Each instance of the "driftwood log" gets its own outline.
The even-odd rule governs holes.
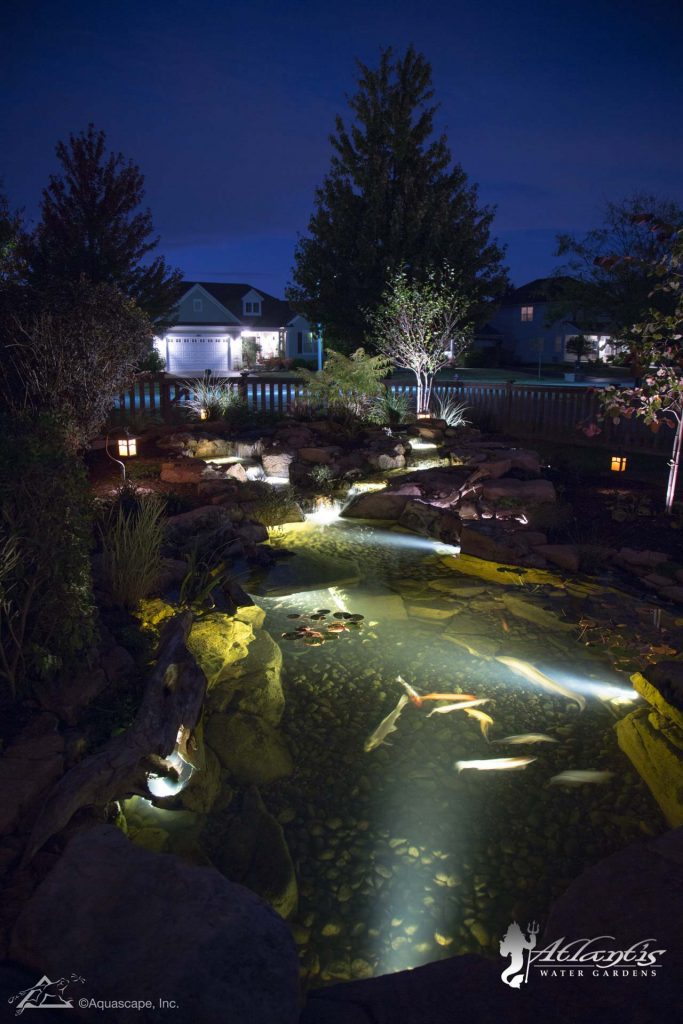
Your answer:
[[[206,677],[185,644],[194,618],[191,612],[183,612],[169,620],[161,635],[157,661],[146,687],[142,702],[134,722],[125,732],[112,738],[100,751],[86,758],[64,775],[50,793],[34,825],[25,854],[25,861],[30,860],[49,838],[64,828],[79,809],[88,806],[103,806],[115,799],[138,792],[145,779],[145,768],[166,758],[174,749],[179,731],[183,728],[183,739],[196,726],[201,712],[207,684]]]

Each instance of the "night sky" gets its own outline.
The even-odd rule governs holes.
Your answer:
[[[88,4],[61,0],[7,0],[0,14],[1,63],[0,174],[12,204],[34,218],[41,189],[55,165],[54,143],[92,122],[106,131],[110,145],[138,163],[146,177],[147,196],[164,253],[192,279],[247,281],[280,295],[289,279],[297,233],[305,232],[316,188],[328,166],[334,115],[345,112],[345,97],[355,91],[355,57],[375,66],[381,46],[391,45],[401,52],[411,42],[433,63],[439,129],[446,131],[453,156],[480,187],[480,200],[497,205],[495,233],[508,247],[507,262],[516,285],[551,272],[557,231],[582,232],[598,222],[602,203],[641,190],[683,202],[683,138],[681,134],[683,4],[629,0],[442,2],[431,3],[304,0],[294,3],[253,0],[246,2],[94,0]]]

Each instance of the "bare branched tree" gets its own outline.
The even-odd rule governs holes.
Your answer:
[[[412,284],[403,270],[395,275],[385,293],[380,308],[370,316],[373,344],[398,366],[414,373],[417,385],[417,414],[429,413],[433,383],[436,373],[450,362],[456,360],[466,351],[471,341],[471,325],[466,321],[471,305],[470,300],[463,295],[452,272],[447,267],[439,273],[431,271],[426,281]]]

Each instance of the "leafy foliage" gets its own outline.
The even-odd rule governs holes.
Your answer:
[[[672,454],[666,498],[666,511],[672,513],[678,473],[683,445],[683,227],[675,227],[660,220],[653,214],[638,217],[666,247],[664,254],[647,269],[654,282],[653,297],[664,294],[667,300],[666,309],[655,306],[646,321],[632,325],[631,337],[637,340],[639,361],[650,368],[633,388],[608,387],[599,393],[602,409],[601,421],[607,416],[617,425],[622,418],[638,417],[655,432],[663,426],[673,431]],[[593,422],[584,429],[588,435],[598,434],[600,427]]]
[[[471,329],[466,320],[472,305],[460,290],[455,273],[446,265],[440,275],[431,269],[423,283],[412,283],[403,269],[395,274],[383,296],[381,306],[369,318],[373,338],[378,350],[398,365],[414,373],[417,383],[417,414],[428,412],[434,378],[437,372],[450,361],[450,348],[456,358],[464,352],[470,343]]]
[[[589,358],[597,354],[597,347],[596,342],[592,339],[587,337],[583,334],[579,334],[569,339],[566,344],[566,352],[575,355],[578,364],[584,357]]]
[[[162,515],[164,511],[164,500],[157,495],[147,495],[137,501],[137,507],[131,510],[122,503],[112,511],[102,531],[102,561],[104,578],[114,604],[129,609],[135,608],[144,597],[148,596],[160,573],[163,536]]]
[[[665,312],[670,305],[664,293],[653,294],[658,264],[666,258],[667,248],[665,238],[647,229],[647,217],[651,216],[660,221],[673,224],[683,222],[683,211],[674,203],[649,195],[637,193],[619,202],[608,202],[605,207],[601,226],[590,231],[581,240],[569,234],[558,234],[557,256],[567,257],[567,262],[558,272],[562,277],[562,293],[551,307],[550,319],[567,317],[577,324],[582,331],[592,333],[599,324],[602,330],[609,329],[623,344],[624,356],[637,376],[643,366],[639,357],[640,348],[638,336],[632,334],[633,326],[648,319],[653,308]]]
[[[63,301],[50,310],[12,313],[8,310],[0,319],[0,392],[8,408],[18,413],[24,410],[48,414],[60,421],[72,446],[82,446],[99,431],[114,403],[115,398],[133,382],[137,361],[150,342],[150,324],[145,314],[111,284],[93,285],[84,280],[73,287]]]
[[[410,414],[412,405],[411,398],[407,393],[394,390],[390,387],[385,387],[383,393],[376,397],[372,405],[370,416],[372,422],[394,426],[405,422]]]
[[[294,489],[290,486],[278,487],[263,483],[260,495],[250,506],[249,518],[268,528],[276,527],[287,521],[296,503],[296,495]]]
[[[94,638],[93,607],[90,572],[91,513],[87,483],[82,465],[70,455],[57,423],[47,418],[14,417],[0,420],[0,677],[8,686],[12,695],[30,686],[31,682],[75,665]]]
[[[138,167],[119,153],[107,153],[105,133],[90,124],[85,131],[57,144],[56,153],[62,169],[61,175],[52,175],[42,197],[41,216],[29,253],[30,281],[35,290],[50,293],[71,287],[83,278],[90,283],[116,286],[138,305],[155,323],[161,323],[175,306],[183,290],[181,273],[168,267],[162,256],[150,257],[158,242],[154,236],[150,211],[139,210],[144,194],[144,178]]]
[[[368,312],[374,311],[395,271],[408,265],[412,279],[421,282],[432,268],[448,261],[459,273],[464,293],[472,305],[473,316],[479,317],[486,304],[504,292],[507,278],[502,262],[503,251],[489,235],[495,210],[478,205],[477,186],[470,183],[461,166],[453,161],[444,136],[435,137],[432,74],[429,62],[411,47],[395,59],[391,49],[383,50],[376,70],[358,61],[358,90],[349,101],[351,119],[348,124],[338,115],[331,141],[334,153],[329,171],[315,195],[315,209],[308,226],[308,234],[298,244],[288,298],[313,322],[322,324],[329,346],[348,353],[354,351],[368,333]]]
[[[349,356],[333,350],[327,350],[325,363],[321,371],[301,371],[301,376],[307,385],[310,401],[315,405],[321,406],[331,414],[344,419],[368,419],[373,402],[384,395],[385,389],[383,381],[390,369],[391,361],[386,355],[369,356],[361,347]]]

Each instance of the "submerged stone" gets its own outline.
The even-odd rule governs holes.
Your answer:
[[[214,750],[223,766],[234,781],[244,784],[264,785],[291,774],[293,770],[293,763],[284,739],[276,729],[265,721],[252,715],[239,712],[233,715],[219,713],[211,716],[206,727],[206,742]]]

